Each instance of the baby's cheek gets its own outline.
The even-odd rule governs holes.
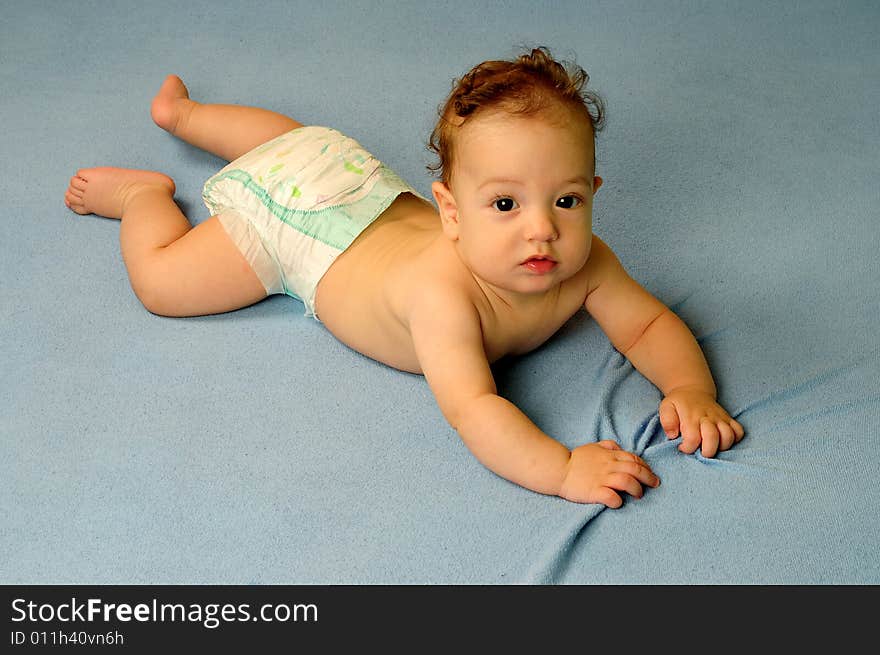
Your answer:
[[[582,250],[578,253],[573,253],[573,258],[575,262],[575,272],[579,271],[586,265],[589,260],[589,257],[591,253],[591,249],[588,247]]]

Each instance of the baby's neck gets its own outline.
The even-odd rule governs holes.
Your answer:
[[[502,309],[506,311],[529,312],[544,304],[549,296],[558,296],[560,284],[544,291],[531,293],[523,293],[497,286],[481,278],[471,271],[475,283],[481,290],[496,313]]]

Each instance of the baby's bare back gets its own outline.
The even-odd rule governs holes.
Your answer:
[[[407,271],[415,267],[418,257],[440,234],[439,216],[433,206],[409,193],[399,196],[386,211],[363,232],[356,239],[334,262],[318,284],[315,302],[317,316],[337,339],[355,350],[389,365],[411,371],[417,364],[407,326],[404,321],[405,310],[400,307],[406,286]]]
[[[438,213],[434,206],[405,192],[339,256],[318,284],[315,303],[317,316],[337,339],[358,352],[395,368],[416,373],[422,373],[409,330],[409,309],[420,293],[440,280],[469,298],[479,312],[487,360],[494,361],[505,355],[528,352],[545,342],[583,305],[586,285],[583,275],[576,275],[551,293],[530,299],[528,305],[513,307],[495,302],[484,293],[459,258],[451,241],[443,235]]]

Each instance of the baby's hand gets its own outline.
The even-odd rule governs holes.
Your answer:
[[[684,388],[671,391],[660,404],[659,410],[660,422],[669,439],[677,438],[681,433],[682,439],[679,450],[692,455],[702,443],[701,453],[705,457],[714,457],[717,452],[727,450],[744,437],[744,430],[740,423],[731,417],[716,401],[711,394],[698,390]]]
[[[659,479],[641,458],[622,449],[615,441],[604,440],[597,443],[589,443],[572,450],[566,473],[559,495],[567,500],[579,503],[601,503],[612,508],[619,508],[623,503],[623,499],[615,490],[624,491],[637,498],[641,498],[643,494],[642,484],[656,488],[660,483]]]

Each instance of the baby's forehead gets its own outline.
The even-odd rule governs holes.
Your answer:
[[[460,127],[465,128],[469,125],[492,122],[501,123],[541,123],[574,130],[587,130],[592,137],[593,129],[593,124],[588,113],[583,108],[573,107],[561,102],[551,101],[525,112],[519,111],[514,107],[508,107],[502,104],[494,107],[488,107],[468,118]]]
[[[594,133],[590,122],[571,112],[564,114],[560,112],[522,115],[497,112],[469,120],[456,131],[454,148],[455,156],[465,159],[491,159],[497,155],[502,156],[505,151],[515,150],[523,137],[536,151],[551,149],[582,155],[592,164],[594,159]],[[540,134],[536,144],[534,134]]]
[[[594,137],[592,124],[589,117],[580,112],[557,103],[544,108],[526,113],[506,110],[502,107],[484,110],[469,118],[459,125],[457,130],[460,134],[475,133],[494,127],[500,129],[516,129],[537,123],[575,132],[588,134],[591,141]]]
[[[576,120],[547,120],[543,118],[523,117],[507,115],[495,115],[464,126],[459,132],[455,150],[460,163],[474,165],[494,165],[503,168],[510,153],[521,154],[525,148],[539,159],[543,153],[553,152],[560,156],[552,158],[554,163],[568,162],[568,168],[581,168],[587,164],[591,169],[594,162],[594,141],[591,124]],[[524,141],[517,140],[522,134]]]

